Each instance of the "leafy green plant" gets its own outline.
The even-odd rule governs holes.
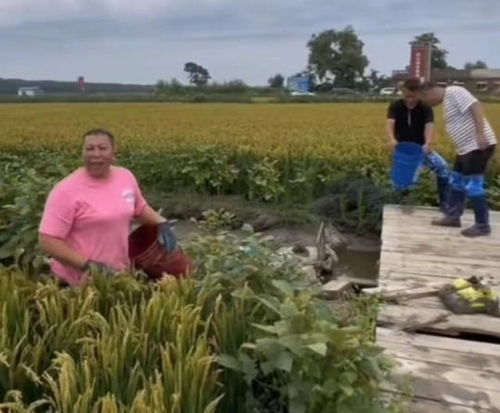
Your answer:
[[[43,265],[43,257],[37,248],[38,230],[46,198],[56,182],[56,178],[45,178],[32,169],[25,169],[22,174],[13,174],[0,184],[0,261],[5,260],[17,263],[27,269],[32,265],[38,266]]]
[[[386,412],[379,386],[388,377],[389,367],[369,332],[377,303],[369,301],[346,303],[346,309],[333,312],[320,298],[319,290],[304,279],[295,262],[280,257],[267,239],[253,235],[241,240],[224,233],[213,233],[195,238],[186,248],[199,264],[193,278],[179,281],[167,278],[153,285],[145,283],[136,273],[112,278],[96,272],[86,285],[71,289],[61,289],[43,275],[35,283],[17,269],[0,269],[0,408],[24,412],[147,412],[166,411],[179,413],[256,412]]]
[[[199,190],[205,190],[211,193],[215,193],[220,194],[228,190],[228,187],[238,178],[239,170],[232,160],[230,152],[215,146],[205,146],[200,148],[196,148],[184,155],[180,157],[180,174],[184,177],[186,181]]]
[[[384,205],[389,197],[391,192],[377,185],[370,180],[366,178],[354,175],[347,175],[335,181],[330,184],[326,196],[316,201],[313,208],[321,216],[332,221],[338,227],[348,231],[354,231],[358,233],[369,232],[376,232],[380,231],[382,213]]]
[[[209,210],[202,213],[203,219],[204,217],[203,223],[206,228],[212,231],[220,230],[233,229],[237,223],[235,214],[225,210],[224,208],[220,208],[216,210]]]
[[[284,192],[284,187],[280,180],[280,172],[277,166],[277,160],[272,160],[266,157],[260,161],[257,161],[250,170],[248,180],[248,196],[250,200],[278,201]]]

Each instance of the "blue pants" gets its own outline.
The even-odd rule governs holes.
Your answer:
[[[449,200],[449,207],[446,214],[453,219],[459,219],[464,211],[466,199],[469,198],[472,203],[475,217],[475,227],[487,234],[490,231],[488,203],[486,197],[486,192],[484,186],[484,174],[464,175],[455,170],[451,176],[451,192]]]
[[[459,192],[465,193],[467,197],[472,197],[485,196],[486,194],[484,183],[484,174],[464,175],[457,171],[453,171],[450,182],[452,190]]]

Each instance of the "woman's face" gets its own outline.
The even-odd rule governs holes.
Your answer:
[[[96,135],[87,135],[85,138],[83,148],[83,158],[85,166],[90,175],[95,178],[105,178],[108,176],[111,166],[115,160],[115,150],[108,136],[100,134]]]

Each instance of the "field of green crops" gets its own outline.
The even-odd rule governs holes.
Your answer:
[[[249,198],[270,201],[308,202],[324,193],[326,184],[341,174],[358,174],[379,183],[386,182],[390,157],[385,141],[384,128],[386,105],[373,103],[314,104],[108,104],[21,104],[1,105],[0,148],[4,164],[7,156],[20,155],[19,162],[27,162],[28,166],[47,175],[59,175],[55,167],[70,169],[78,164],[82,133],[97,126],[107,128],[118,136],[120,162],[134,171],[144,185],[176,190],[190,189],[211,193],[241,194]],[[445,135],[439,109],[436,115],[438,119],[437,148],[450,159],[454,152]],[[500,130],[500,104],[485,104],[486,112],[496,130]]]
[[[368,300],[354,300],[332,313],[293,263],[277,262],[272,247],[252,236],[239,243],[225,235],[206,234],[185,246],[200,265],[192,279],[180,282],[166,281],[152,287],[136,274],[109,280],[97,274],[90,284],[74,290],[61,290],[46,276],[46,260],[37,249],[37,230],[45,200],[54,184],[79,165],[82,135],[88,128],[107,128],[118,137],[119,163],[134,171],[146,192],[195,191],[206,195],[235,194],[250,200],[304,206],[328,194],[330,216],[351,229],[376,231],[382,205],[390,199],[388,172],[390,157],[383,132],[386,108],[384,104],[99,104],[0,104],[0,411],[81,413],[94,412],[252,413],[399,412],[398,405],[383,407],[380,389],[391,368],[373,343],[373,325],[378,303]],[[435,203],[435,189],[429,176],[424,176],[414,199],[419,203]],[[500,207],[500,183],[497,164],[493,164],[488,177],[492,206]],[[451,160],[453,153],[440,120],[438,124],[437,148]],[[500,133],[500,104],[486,104],[485,110],[496,131]]]

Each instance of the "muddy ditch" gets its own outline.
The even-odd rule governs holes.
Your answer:
[[[184,194],[154,194],[152,204],[156,206],[160,205],[164,215],[170,219],[174,220],[174,231],[181,242],[186,241],[192,236],[204,230],[202,222],[207,220],[207,212],[211,213],[211,218],[226,226],[233,234],[244,236],[243,226],[250,227],[256,232],[272,236],[279,245],[300,250],[307,247],[310,251],[317,247],[317,235],[321,222],[318,217],[311,213],[307,209],[295,206],[277,206],[251,202],[235,196],[222,196],[218,197]],[[360,279],[375,280],[378,276],[378,263],[380,255],[380,238],[373,236],[363,236],[341,233],[344,240],[343,245],[334,249],[338,259],[336,266],[336,274]]]

